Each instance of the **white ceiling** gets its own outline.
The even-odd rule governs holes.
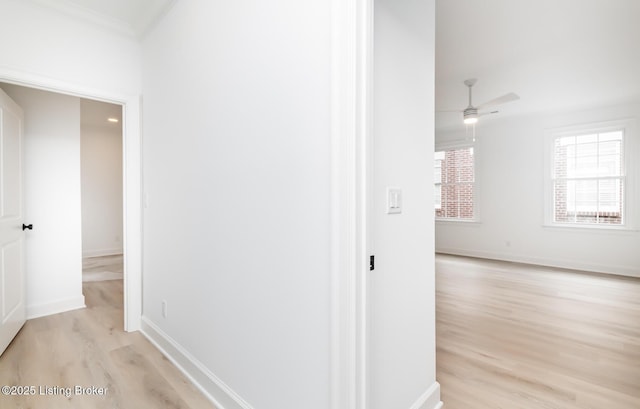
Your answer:
[[[140,37],[178,0],[30,0],[40,5],[55,9],[66,14],[96,23],[112,30],[135,37]]]
[[[640,100],[640,0],[437,0],[436,28],[436,111],[464,109],[468,103],[467,89],[463,83],[466,78],[478,78],[473,97],[474,106],[509,92],[514,92],[520,96],[521,100],[500,106],[500,113],[480,120],[495,121],[508,116],[538,112],[553,112],[609,105]],[[436,129],[463,127],[461,113],[436,113]]]

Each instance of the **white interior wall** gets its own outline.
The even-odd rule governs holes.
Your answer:
[[[106,91],[112,94],[135,95],[139,94],[140,84],[140,47],[138,42],[133,39],[111,33],[105,29],[77,18],[73,18],[44,7],[38,6],[36,1],[0,0],[0,48],[2,55],[0,62],[0,72],[16,72],[23,76],[27,74],[45,77],[49,85],[55,83],[66,88],[69,84],[102,94]]]
[[[105,123],[101,126],[94,124],[88,124],[83,120],[81,126],[81,181],[82,203],[82,251],[83,257],[91,257],[118,254],[122,254],[123,199],[122,168],[122,133],[120,123],[114,124],[107,123],[105,117]],[[86,101],[81,100],[81,112]]]
[[[374,145],[372,250],[376,258],[376,269],[368,273],[369,286],[368,305],[368,409],[400,408],[433,409],[440,403],[439,387],[435,377],[435,308],[434,223],[431,209],[433,205],[432,163],[434,136],[434,89],[435,1],[376,0],[374,12],[373,119]],[[389,187],[401,188],[402,192],[402,214],[387,214],[387,191]]]
[[[329,405],[329,338],[330,290],[329,286],[330,108],[330,2],[315,0],[302,2],[245,0],[240,2],[178,2],[143,42],[145,194],[149,202],[144,214],[144,329],[156,339],[198,362],[207,378],[202,385],[226,408],[291,408],[326,409]],[[167,318],[161,315],[162,300],[167,302]]]
[[[24,139],[24,182],[25,224],[33,224],[33,230],[26,233],[25,246],[25,270],[28,274],[26,290],[28,318],[84,307],[81,283],[80,149],[80,99],[8,84],[2,84],[3,90],[23,108],[25,120]]]
[[[545,130],[561,127],[630,118],[640,119],[640,104],[631,104],[566,113],[541,114],[502,120],[498,118],[481,121],[477,126],[476,176],[480,186],[477,199],[480,207],[480,223],[436,222],[436,250],[441,252],[531,263],[640,277],[640,233],[638,229],[638,184],[640,180],[639,167],[634,165],[640,157],[640,135],[636,132],[626,137],[633,139],[630,168],[635,174],[628,180],[634,184],[629,192],[629,210],[635,213],[635,230],[625,231],[598,229],[544,227],[544,147]],[[436,134],[438,142],[464,139],[464,133],[448,131]]]

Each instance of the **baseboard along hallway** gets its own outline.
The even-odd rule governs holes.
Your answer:
[[[28,321],[0,358],[0,385],[33,386],[34,395],[0,395],[0,408],[60,409],[73,408],[99,408],[122,409],[136,408],[215,409],[214,405],[167,359],[139,332],[127,333],[123,331],[123,280],[90,281],[82,284],[87,308],[35,319]]]

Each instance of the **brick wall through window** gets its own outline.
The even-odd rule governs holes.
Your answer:
[[[474,154],[472,146],[467,148],[439,151],[435,152],[435,214],[436,218],[454,219],[474,219]]]

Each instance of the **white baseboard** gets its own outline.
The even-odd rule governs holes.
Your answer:
[[[434,382],[434,384],[418,398],[418,399],[409,409],[440,409],[444,406],[440,399],[440,385],[438,382]]]
[[[640,278],[640,269],[617,265],[602,265],[591,263],[586,263],[579,260],[571,260],[553,259],[495,252],[490,252],[464,249],[444,248],[436,248],[436,253],[440,253],[463,256],[496,260],[552,267],[608,274],[612,274]]]
[[[211,400],[218,409],[254,409],[228,386],[181,346],[146,317],[142,317],[141,321],[142,325],[141,331],[143,335],[163,353],[180,371],[197,386],[209,400]]]
[[[141,330],[142,334],[155,346],[210,400],[214,403],[218,409],[253,409],[253,407],[244,400],[228,386],[181,346],[146,317],[142,317],[141,321],[142,325]],[[441,409],[444,403],[440,401],[440,384],[436,382],[420,396],[410,409]]]
[[[85,300],[83,295],[80,296],[58,300],[49,303],[34,305],[30,305],[26,307],[26,311],[27,319],[32,319],[36,318],[60,313],[78,309],[85,308]]]
[[[123,249],[121,248],[115,248],[113,249],[107,249],[91,250],[83,251],[82,256],[83,258],[96,257],[110,256],[115,255],[122,255],[123,253]]]

